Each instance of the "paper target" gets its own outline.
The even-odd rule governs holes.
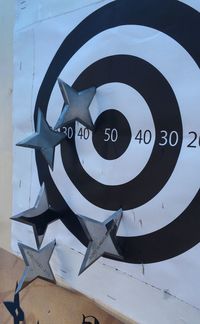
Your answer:
[[[93,133],[78,123],[65,127],[67,138],[61,145],[61,149],[56,151],[55,170],[51,172],[40,154],[36,152],[36,159],[40,182],[45,182],[53,208],[70,208],[75,212],[74,207],[66,198],[67,193],[78,202],[80,211],[87,211],[92,218],[99,214],[102,218],[110,212],[122,208],[132,227],[128,235],[122,228],[118,239],[125,262],[140,263],[158,262],[178,255],[188,250],[200,241],[200,208],[199,175],[198,168],[200,160],[200,139],[198,114],[200,99],[200,47],[197,40],[200,23],[200,15],[196,10],[178,1],[152,1],[116,0],[102,7],[91,14],[76,27],[65,39],[52,60],[39,90],[35,107],[35,121],[39,106],[44,113],[57,115],[62,105],[56,80],[60,76],[78,91],[95,86],[97,90],[96,95],[91,104],[90,110],[96,128]],[[72,211],[68,218],[63,221],[68,228],[82,243],[86,244],[86,238]],[[135,215],[140,224],[147,224],[139,229],[133,220]]]

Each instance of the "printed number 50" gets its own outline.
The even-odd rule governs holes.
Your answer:
[[[114,129],[109,128],[105,128],[104,133],[105,134],[104,141],[107,142],[109,141],[116,142],[118,138],[118,133],[117,129],[113,128]]]

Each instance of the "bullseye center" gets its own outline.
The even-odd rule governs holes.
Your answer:
[[[126,118],[122,113],[117,110],[113,109],[109,109],[101,113],[96,120],[95,125],[95,130],[92,137],[93,144],[95,148],[99,155],[105,159],[109,160],[113,160],[118,158],[125,152],[128,147],[131,140],[131,136],[132,136],[130,127],[128,122]]]

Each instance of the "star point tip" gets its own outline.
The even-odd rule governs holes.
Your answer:
[[[57,122],[56,123],[56,124],[53,129],[55,130],[53,131],[56,131],[60,128],[62,127],[62,123],[60,121],[60,117]]]
[[[52,171],[54,170],[54,163],[49,163],[49,166]]]
[[[20,142],[16,143],[16,146],[23,147],[25,145],[26,141],[26,139],[22,140]]]
[[[61,78],[57,78],[57,82],[60,83],[64,82],[63,81]]]
[[[87,268],[88,267],[84,267],[82,264],[81,267],[79,271],[78,276],[80,276]]]
[[[34,233],[36,244],[38,252],[39,251],[42,245],[45,234],[43,235],[38,236],[36,232],[36,234]]]

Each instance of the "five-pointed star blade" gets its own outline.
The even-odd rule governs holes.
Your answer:
[[[39,108],[38,111],[38,115],[37,119],[36,132],[27,138],[23,140],[16,144],[18,146],[33,148],[40,151],[43,156],[50,167],[52,169],[53,169],[54,159],[55,148],[59,143],[60,145],[61,141],[67,136],[63,133],[62,133],[52,130],[52,129],[47,122],[41,110]]]
[[[119,252],[116,242],[116,234],[123,214],[122,209],[120,209],[113,214],[107,219],[103,223],[83,216],[78,216],[80,222],[82,226],[85,233],[90,241],[83,261],[80,269],[79,274],[80,274],[84,271],[100,257],[106,255],[113,256],[117,258],[122,259],[122,257]]]
[[[68,124],[74,121],[78,121],[86,127],[91,130],[95,129],[94,128],[94,127],[90,113],[89,108],[90,105],[96,92],[96,88],[94,87],[89,88],[80,92],[78,92],[63,81],[60,79],[58,79],[59,86],[64,100],[64,106],[62,111],[56,124],[54,129],[57,129],[67,125]]]
[[[14,324],[18,324],[22,321],[24,321],[24,313],[20,306],[20,304],[19,293],[15,293],[14,297],[14,301],[13,302],[9,301],[5,301],[4,304],[5,306],[12,316],[14,321]],[[17,288],[18,282],[16,285],[16,290]]]
[[[56,244],[56,241],[54,240],[47,245],[43,248],[39,250],[36,250],[32,248],[21,243],[18,243],[18,245],[24,260],[26,266],[23,274],[19,282],[17,287],[16,292],[17,293],[24,288],[35,279],[39,277],[48,281],[55,283],[55,279],[49,263],[51,257]]]
[[[48,226],[51,223],[59,219],[59,213],[53,209],[51,207],[49,204],[46,190],[44,182],[42,185],[34,207],[24,211],[21,213],[10,218],[12,219],[12,220],[27,224],[27,225],[31,225],[33,228],[34,233],[36,241],[37,247],[38,249],[41,245],[44,237]]]

